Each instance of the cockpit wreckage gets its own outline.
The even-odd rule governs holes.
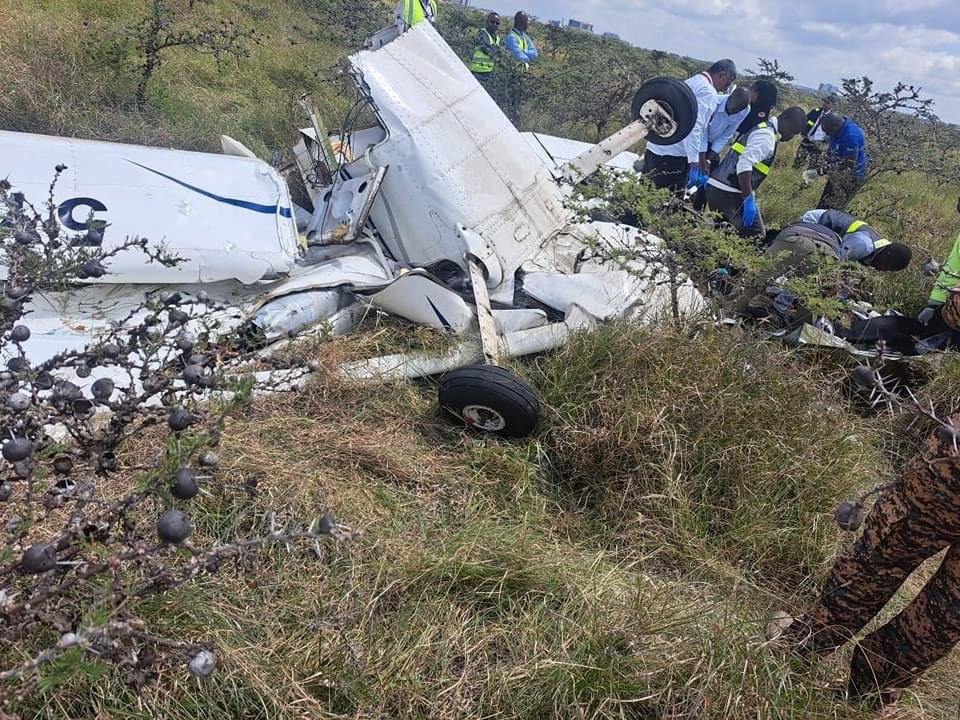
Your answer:
[[[27,320],[33,334],[26,348],[34,361],[83,347],[158,289],[212,298],[223,332],[255,334],[265,346],[313,330],[347,334],[370,308],[462,337],[455,351],[441,357],[407,354],[354,363],[341,368],[348,377],[365,380],[440,376],[440,404],[474,428],[512,438],[530,433],[538,420],[539,404],[529,386],[499,366],[501,359],[546,351],[564,343],[571,333],[622,317],[645,323],[669,312],[692,313],[702,307],[702,297],[689,280],[663,282],[667,269],[654,261],[616,268],[596,249],[604,245],[659,248],[659,239],[622,223],[578,222],[566,203],[572,188],[606,164],[629,168],[635,156],[625,151],[642,141],[667,145],[683,139],[695,125],[696,105],[690,88],[675,79],[655,78],[640,87],[633,104],[634,123],[596,145],[519,132],[428,22],[400,34],[388,29],[350,59],[353,79],[377,121],[375,126],[330,137],[307,99],[303,102],[312,121],[293,153],[315,210],[296,207],[282,175],[239,143],[224,136],[222,155],[4,132],[0,132],[0,174],[24,197],[46,197],[53,166],[66,165],[53,197],[61,224],[74,232],[98,226],[105,248],[131,237],[148,237],[185,261],[168,268],[149,263],[137,252],[115,256],[104,276],[66,292],[34,297]],[[82,386],[98,378],[67,378]]]

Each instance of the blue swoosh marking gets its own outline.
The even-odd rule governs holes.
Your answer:
[[[443,315],[437,307],[429,296],[425,296],[429,304],[445,330],[449,331],[452,330],[452,326],[449,322]]]
[[[189,184],[176,178],[136,162],[128,160],[130,163],[171,181],[181,186],[218,202],[265,214],[274,214],[278,213],[285,218],[292,218],[292,212],[290,208],[260,204],[233,198],[223,197]]]

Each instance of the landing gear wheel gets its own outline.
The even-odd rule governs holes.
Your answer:
[[[476,365],[458,369],[446,374],[440,379],[439,392],[439,406],[456,416],[473,429],[507,438],[522,438],[532,433],[539,420],[539,402],[532,389],[528,385],[508,371],[494,365]]]
[[[668,135],[659,135],[652,132],[646,138],[647,143],[658,145],[670,145],[680,142],[690,134],[696,123],[698,112],[696,98],[691,88],[685,83],[674,78],[658,77],[648,81],[641,86],[632,103],[632,116],[634,120],[639,119],[641,109],[645,103],[651,100],[657,101],[676,123],[676,130]]]

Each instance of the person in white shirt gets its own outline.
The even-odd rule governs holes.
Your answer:
[[[718,105],[719,93],[725,92],[736,81],[737,73],[736,64],[732,60],[726,59],[714,63],[709,69],[686,80],[686,84],[692,89],[697,101],[697,121],[691,133],[681,142],[663,146],[648,144],[641,171],[659,188],[668,188],[677,192],[700,183],[706,174],[706,152],[701,149],[708,125]]]
[[[765,228],[756,203],[755,192],[766,178],[776,157],[777,147],[780,140],[788,141],[806,129],[806,114],[802,108],[794,106],[767,122],[761,123],[740,136],[723,159],[711,173],[706,188],[705,197],[707,206],[711,209],[720,212],[736,229],[742,236],[765,235]]]
[[[750,112],[750,93],[747,88],[739,87],[729,94],[719,96],[716,110],[709,123],[701,145],[701,153],[705,153],[706,161],[709,168],[715,167],[726,147],[737,134],[737,129],[741,123]]]

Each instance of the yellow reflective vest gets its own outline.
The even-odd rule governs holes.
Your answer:
[[[474,50],[472,62],[470,68],[473,73],[484,74],[491,73],[495,67],[495,60],[486,51],[485,47],[478,42]],[[499,46],[503,43],[500,34],[492,35],[488,30],[484,29],[480,31],[486,34],[490,44],[494,46]]]
[[[930,304],[941,304],[945,303],[951,290],[960,286],[960,235],[957,239],[948,258],[942,269],[930,298]]]
[[[421,0],[402,0],[402,19],[407,27],[411,27],[428,18],[428,15]],[[436,21],[438,14],[438,6],[436,0],[428,0],[432,15],[432,20]]]

